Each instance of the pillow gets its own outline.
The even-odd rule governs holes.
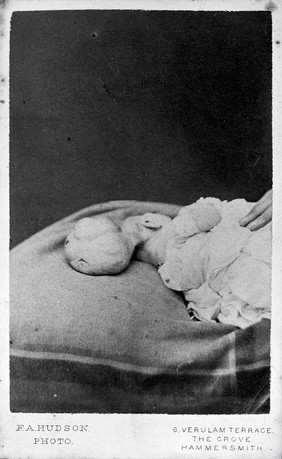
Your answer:
[[[66,261],[63,248],[64,239],[74,223],[81,218],[107,212],[116,214],[119,218],[150,212],[161,212],[174,217],[180,208],[169,204],[117,201],[92,206],[46,228],[11,251],[11,290],[10,322],[11,356],[11,410],[35,412],[152,412],[185,413],[234,412],[249,402],[250,393],[242,392],[238,398],[237,370],[260,375],[267,375],[269,370],[269,323],[264,321],[256,327],[250,327],[253,338],[248,347],[242,337],[250,336],[250,331],[240,331],[238,343],[244,342],[237,351],[236,344],[237,328],[221,324],[196,322],[190,319],[181,295],[166,288],[154,266],[134,260],[123,273],[113,276],[88,276],[73,270]],[[241,360],[235,360],[236,352]]]

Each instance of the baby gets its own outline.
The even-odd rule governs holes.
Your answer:
[[[127,218],[121,222],[114,217],[99,216],[92,218],[84,218],[77,223],[65,241],[65,251],[68,261],[75,270],[85,274],[100,275],[117,274],[124,270],[129,264],[134,252],[137,259],[159,266],[164,263],[166,255],[166,247],[169,240],[178,235],[175,224],[177,220],[161,214],[147,213],[146,214]],[[187,237],[197,233],[208,231],[219,223],[221,216],[214,206],[210,203],[193,206],[185,217],[187,221]]]
[[[73,268],[82,273],[96,275],[118,274],[127,267],[133,255],[138,259],[152,264],[158,268],[160,276],[167,287],[177,291],[182,291],[188,303],[188,308],[199,320],[208,321],[215,320],[244,328],[264,318],[270,318],[271,236],[270,225],[253,233],[248,229],[240,226],[239,221],[254,205],[241,199],[228,202],[213,198],[201,199],[195,203],[182,208],[174,219],[165,215],[149,213],[124,219],[120,221],[112,217],[101,216],[83,219],[77,223],[65,242],[66,257]]]

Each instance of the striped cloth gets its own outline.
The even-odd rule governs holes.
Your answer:
[[[120,218],[150,212],[163,213],[174,217],[181,207],[169,204],[129,201],[114,201],[89,207],[56,223],[33,236],[11,251],[11,301],[10,324],[11,347],[10,374],[11,378],[10,409],[15,412],[162,413],[179,414],[269,413],[270,339],[270,320],[265,320],[244,330],[224,324],[198,322],[190,318],[181,295],[166,288],[154,266],[133,260],[127,270],[116,276],[87,276],[74,271],[66,262],[63,250],[64,239],[76,221],[84,217],[102,214],[114,214]]]

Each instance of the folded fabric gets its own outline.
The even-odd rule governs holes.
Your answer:
[[[229,202],[219,200],[215,198],[202,198],[197,202],[208,202],[214,205],[220,212],[222,219],[220,223],[210,231],[187,236],[185,225],[190,228],[191,224],[188,211],[191,206],[185,206],[174,220],[178,235],[169,241],[167,248],[165,263],[159,268],[159,272],[165,284],[171,289],[184,292],[185,299],[189,302],[188,309],[201,321],[216,321],[244,328],[265,318],[270,319],[271,303],[271,224],[255,232],[239,225],[239,220],[252,208],[253,204],[240,199]]]

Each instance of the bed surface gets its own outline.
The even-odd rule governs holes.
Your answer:
[[[181,296],[165,287],[154,267],[134,260],[127,270],[116,276],[87,276],[74,271],[66,262],[63,250],[64,239],[74,223],[82,217],[112,212],[123,219],[126,215],[141,214],[148,211],[165,213],[173,217],[180,207],[169,204],[129,201],[113,201],[91,206],[60,221],[31,237],[11,251],[11,310],[10,314],[11,374],[10,406],[12,411],[33,412],[160,413],[186,413],[190,414],[267,412],[269,387],[270,323],[266,320],[245,330],[221,324],[199,322],[190,320]]]

